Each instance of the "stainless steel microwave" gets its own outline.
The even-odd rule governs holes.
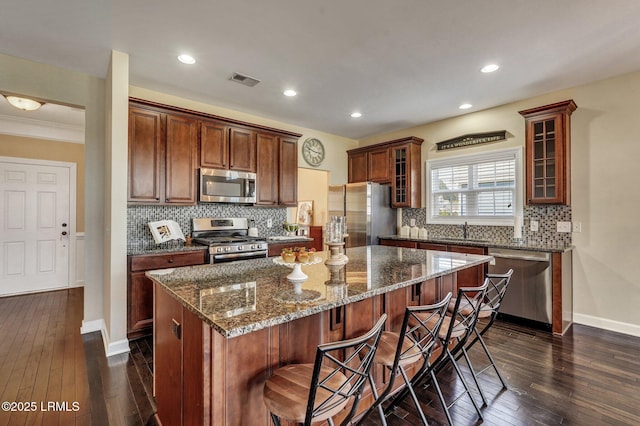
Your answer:
[[[214,169],[200,168],[200,185],[199,202],[206,202],[233,203],[251,204],[256,202],[256,174],[249,172],[242,172]]]

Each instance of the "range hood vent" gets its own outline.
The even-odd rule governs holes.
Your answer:
[[[244,75],[237,73],[233,73],[233,74],[230,78],[230,80],[247,86],[252,87],[256,85],[261,81],[257,79],[246,75]]]

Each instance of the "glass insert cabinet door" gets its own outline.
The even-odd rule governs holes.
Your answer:
[[[570,116],[577,106],[570,100],[519,112],[525,117],[526,139],[526,170],[527,204],[570,204]]]

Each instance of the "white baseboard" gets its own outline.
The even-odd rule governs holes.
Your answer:
[[[590,326],[607,330],[639,337],[640,337],[640,325],[631,324],[583,314],[574,313],[573,314],[573,322],[584,325]]]
[[[97,319],[99,320],[85,321],[83,319],[82,325],[80,330],[81,334],[85,334],[97,331],[102,331],[103,328],[107,328],[105,324],[104,319]]]
[[[99,320],[85,321],[84,320],[81,328],[81,334],[84,334],[97,331],[101,332],[106,357],[128,352],[130,351],[129,343],[127,339],[111,342],[106,327],[105,319],[97,319]]]

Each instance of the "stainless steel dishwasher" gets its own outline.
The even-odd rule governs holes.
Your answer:
[[[549,327],[552,322],[552,274],[551,253],[546,252],[506,249],[490,248],[487,253],[495,258],[495,263],[489,266],[489,273],[504,273],[510,268],[514,270],[510,283],[500,308],[500,313],[541,323]]]

